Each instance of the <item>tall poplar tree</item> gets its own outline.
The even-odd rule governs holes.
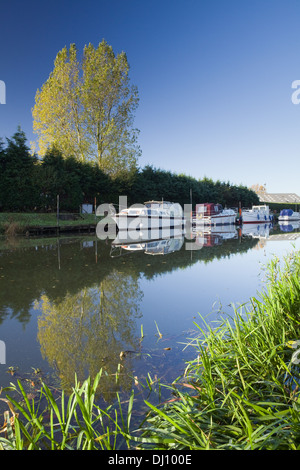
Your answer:
[[[65,46],[57,55],[54,65],[54,69],[41,89],[37,91],[33,111],[33,129],[38,135],[39,153],[42,157],[48,148],[54,145],[63,155],[73,156],[82,161],[94,161],[107,173],[112,176],[117,176],[134,170],[137,166],[137,162],[140,152],[137,142],[138,130],[133,127],[134,115],[138,105],[138,92],[136,87],[130,84],[129,73],[129,66],[125,52],[115,55],[113,49],[103,40],[96,49],[91,43],[84,48],[82,58],[78,58],[77,48],[73,43],[68,50]]]

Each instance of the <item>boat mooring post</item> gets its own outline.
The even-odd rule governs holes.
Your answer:
[[[238,218],[238,224],[241,225],[242,221],[242,208],[241,201],[239,201]]]
[[[59,227],[59,195],[57,195],[57,233],[58,235]]]

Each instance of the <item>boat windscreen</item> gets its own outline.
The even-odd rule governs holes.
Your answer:
[[[293,213],[292,209],[284,209],[280,212],[280,216],[291,216]]]

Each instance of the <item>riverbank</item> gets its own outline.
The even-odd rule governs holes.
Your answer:
[[[145,402],[145,421],[141,424],[133,423],[135,397],[133,392],[121,403],[118,394],[115,405],[102,410],[95,404],[96,390],[104,379],[102,371],[93,380],[89,379],[82,384],[76,384],[70,397],[66,398],[62,407],[47,385],[41,383],[41,394],[34,400],[29,400],[20,382],[17,387],[22,399],[17,402],[10,399],[8,412],[14,427],[7,426],[7,439],[2,441],[3,445],[15,448],[89,449],[96,448],[115,449],[121,440],[130,448],[173,450],[198,450],[202,449],[235,450],[283,450],[300,448],[299,379],[298,351],[300,347],[300,251],[289,254],[282,262],[275,257],[265,271],[265,289],[246,306],[234,310],[233,317],[199,330],[199,337],[190,343],[195,349],[195,360],[187,363],[185,373],[168,387],[169,401],[155,406],[162,384],[152,382],[150,375],[147,384],[136,383],[137,387],[149,388],[149,396]],[[116,374],[116,382],[122,373],[121,364]],[[48,403],[51,420],[44,406]],[[1,399],[7,391],[3,390]],[[157,385],[157,397],[154,392]]]
[[[14,235],[37,236],[57,235],[56,236],[73,233],[74,234],[86,233],[85,234],[95,233],[97,224],[101,218],[95,216],[95,214],[81,214],[61,213],[58,219],[56,213],[0,213],[0,235],[14,236]],[[277,221],[276,217],[273,218]]]
[[[53,213],[0,213],[0,234],[4,234],[9,236],[18,235],[32,235],[36,236],[41,235],[49,235],[53,234],[57,235],[67,233],[91,233],[95,232],[96,226],[100,218],[96,218],[94,214],[60,214],[60,218],[57,218],[57,214]]]

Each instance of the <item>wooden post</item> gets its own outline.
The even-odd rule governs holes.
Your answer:
[[[57,195],[57,235],[59,231],[59,195]]]

